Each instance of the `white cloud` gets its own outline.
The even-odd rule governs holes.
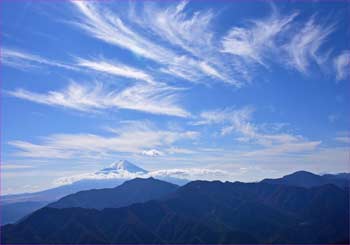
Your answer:
[[[99,172],[91,173],[86,173],[69,176],[65,177],[61,177],[55,180],[54,183],[56,185],[64,185],[71,184],[78,181],[85,180],[105,180],[116,179],[125,180],[132,179],[140,177],[145,177],[145,175],[141,173],[133,173],[126,171],[120,170],[117,172],[103,173]]]
[[[63,107],[88,112],[111,108],[127,109],[145,112],[155,114],[185,117],[189,116],[189,113],[176,104],[176,89],[163,85],[137,84],[120,91],[106,88],[100,83],[95,83],[94,86],[90,86],[72,82],[68,87],[61,91],[50,91],[46,94],[36,93],[21,89],[9,92],[9,94],[15,97],[46,105]]]
[[[72,23],[81,28],[94,37],[106,42],[128,50],[136,54],[154,61],[162,66],[159,70],[178,77],[194,82],[206,76],[212,77],[237,86],[235,81],[229,79],[218,71],[216,67],[201,58],[194,58],[179,52],[174,51],[174,49],[165,47],[158,42],[154,41],[152,35],[148,38],[141,31],[136,28],[131,28],[132,25],[128,25],[117,15],[104,8],[103,9],[98,5],[91,2],[73,1],[74,7],[75,5],[80,14],[78,20]],[[179,40],[184,38],[183,42],[195,42],[194,32],[201,31],[197,28],[203,24],[199,22],[207,18],[199,14],[195,14],[192,19],[187,21],[181,12],[185,5],[181,4],[176,8],[180,16],[176,17],[179,25],[181,22],[181,30],[175,27],[167,31],[168,35],[174,36],[178,36]],[[150,28],[158,33],[164,31],[163,21],[158,22],[144,19],[138,29]],[[174,18],[169,16],[170,12],[166,11],[163,16],[158,18]],[[195,43],[191,46],[196,47]],[[182,47],[185,44],[181,43]]]
[[[143,111],[155,114],[159,114],[176,116],[181,117],[187,117],[191,114],[182,108],[176,104],[177,98],[175,93],[176,89],[163,85],[157,85],[152,86],[148,85],[136,85],[126,89],[119,93],[117,97],[113,99],[112,103],[115,103],[121,108]]]
[[[249,62],[253,61],[262,65],[266,65],[265,59],[267,54],[269,54],[274,51],[278,48],[276,44],[278,36],[288,29],[289,25],[297,15],[296,13],[289,16],[284,17],[280,17],[275,13],[268,18],[264,20],[257,20],[251,21],[251,26],[246,28],[242,27],[233,27],[228,33],[222,40],[222,52],[228,53],[242,58]]]
[[[131,51],[136,54],[154,60],[160,59],[162,61],[166,57],[170,55],[169,51],[145,39],[125,25],[121,19],[106,9],[100,9],[97,4],[92,2],[72,1],[71,3],[75,5],[81,15],[79,17],[80,21],[74,22],[74,24],[88,32],[96,38],[121,47]]]
[[[42,158],[60,158],[64,159],[77,158],[101,158],[114,153],[133,153],[138,154],[141,152],[150,153],[160,153],[148,150],[161,147],[168,148],[176,142],[184,140],[192,140],[198,138],[198,133],[194,131],[179,131],[159,130],[144,123],[130,124],[122,125],[116,130],[112,130],[112,135],[107,136],[92,134],[56,134],[43,138],[42,142],[38,144],[22,141],[10,141],[9,144],[15,147],[19,150],[16,154],[23,157]]]
[[[350,51],[346,50],[348,51],[344,51],[338,56],[334,59],[334,65],[336,72],[336,79],[339,80],[343,80],[347,79],[350,75]]]
[[[150,175],[155,178],[160,177],[172,177],[191,180],[232,180],[232,175],[230,172],[223,170],[216,169],[198,168],[178,168],[176,169],[171,169],[159,170],[150,172]]]
[[[333,138],[333,140],[337,141],[337,142],[345,144],[349,144],[350,142],[350,132],[348,131],[340,131],[336,133],[336,137]]]
[[[2,52],[1,60],[4,65],[6,65],[21,69],[39,68],[44,65],[45,66],[52,66],[71,70],[82,71],[79,67],[88,68],[92,70],[105,73],[122,77],[145,81],[152,84],[156,83],[151,76],[145,71],[128,66],[118,63],[101,59],[103,58],[90,60],[81,58],[77,58],[76,64],[72,65],[46,59],[40,56],[35,55],[12,49],[2,48],[1,52]]]
[[[230,80],[225,78],[225,76],[218,71],[213,67],[207,63],[198,61],[188,57],[189,56],[180,55],[182,56],[177,56],[172,58],[172,63],[168,66],[159,70],[162,72],[176,76],[192,82],[201,83],[206,83],[209,81],[203,81],[203,73],[214,78],[218,78],[223,80],[225,82],[237,86],[241,85],[235,80]]]
[[[149,28],[159,36],[174,45],[178,46],[196,56],[202,58],[203,47],[207,48],[211,47],[213,35],[211,25],[214,14],[211,10],[207,11],[197,11],[192,14],[188,14],[185,9],[188,4],[185,0],[177,4],[173,4],[166,8],[161,8],[157,7],[153,4],[144,4],[143,19],[141,20],[139,15],[135,13],[130,17],[132,18],[141,24],[147,23],[147,27]]]
[[[209,82],[202,78],[209,77],[240,87],[251,80],[252,72],[250,65],[259,64],[269,68],[269,62],[275,62],[292,67],[303,73],[307,73],[311,63],[322,64],[328,59],[328,53],[322,53],[320,49],[328,37],[334,30],[334,25],[317,24],[315,15],[303,26],[295,20],[298,13],[282,16],[274,7],[271,16],[263,19],[249,20],[249,25],[241,27],[235,26],[230,29],[226,35],[219,40],[214,34],[213,20],[216,15],[211,9],[207,10],[194,11],[188,7],[189,2],[183,2],[171,4],[166,7],[153,3],[145,2],[141,10],[133,4],[128,16],[122,13],[118,15],[96,3],[73,1],[74,6],[78,9],[79,18],[73,23],[94,37],[106,42],[128,50],[133,53],[152,60],[161,66],[157,70],[193,82]],[[103,68],[99,67],[99,70],[112,71],[105,63]],[[227,54],[231,55],[229,60]]]
[[[71,65],[65,64],[57,61],[49,60],[40,56],[28,53],[18,50],[6,48],[1,48],[1,60],[2,64],[16,68],[21,69],[25,69],[36,68],[42,65],[51,66],[67,69],[73,70],[77,70],[77,68]]]
[[[247,70],[246,73],[250,73],[247,65],[256,63],[268,67],[270,62],[279,62],[280,65],[284,66],[286,65],[293,68],[302,73],[307,74],[311,65],[314,64],[321,66],[328,60],[330,52],[326,52],[321,49],[329,36],[335,29],[335,24],[328,24],[318,23],[319,19],[313,16],[305,23],[298,22],[296,19],[298,12],[287,16],[281,16],[275,9],[269,18],[265,19],[251,20],[249,27],[234,27],[221,39],[222,48],[222,52],[230,54],[240,58],[244,61],[243,69]]]
[[[131,173],[127,171],[122,170],[105,173],[98,172],[81,174],[65,177],[58,178],[55,182],[58,185],[70,184],[74,182],[82,180],[97,179],[119,179],[124,180],[136,178],[147,178],[151,177],[158,178],[168,178],[166,177],[174,178],[190,180],[231,180],[233,175],[229,172],[224,170],[218,170],[202,168],[178,168],[176,169],[170,169],[151,171],[145,174],[141,173]]]
[[[102,60],[90,60],[78,58],[78,64],[76,65],[83,67],[91,69],[97,71],[107,73],[113,75],[144,81],[151,83],[155,83],[150,75],[143,71],[127,66],[113,62]]]
[[[142,151],[142,155],[153,157],[160,156],[164,154],[162,152],[155,149],[149,149],[151,150],[146,150]]]
[[[225,124],[228,126],[223,127],[220,134],[224,135],[228,134],[235,130],[240,132],[246,135],[251,135],[255,134],[255,130],[253,125],[247,121],[249,121],[254,110],[252,107],[247,106],[240,109],[226,108],[221,110],[205,111],[200,114],[200,120],[194,123],[195,125],[216,124]]]
[[[274,154],[274,155],[293,152],[302,152],[316,149],[321,143],[321,141],[310,141],[299,135],[280,132],[263,132],[263,127],[252,122],[253,107],[244,107],[240,109],[236,109],[228,108],[220,110],[209,111],[201,113],[199,121],[195,122],[194,125],[217,124],[222,125],[221,132],[222,135],[235,134],[235,139],[243,144],[256,145],[263,148],[260,150],[247,152],[245,155],[250,155],[263,153],[266,154]]]
[[[105,8],[101,8],[100,4],[89,2],[71,1],[79,13],[78,17],[75,21],[67,22],[81,28],[94,37],[106,42],[128,50],[135,54],[152,60],[161,66],[154,69],[165,72],[174,76],[179,77],[192,82],[200,81],[202,77],[212,77],[234,85],[236,85],[235,81],[231,80],[208,61],[188,55],[184,55],[183,52],[177,52],[170,48],[156,42],[152,36],[148,38],[141,31],[136,28],[131,28],[132,25],[128,26],[119,16]],[[119,76],[146,81],[150,83],[155,83],[151,76],[145,71],[137,69],[113,62],[102,60],[96,60],[78,59],[77,64],[67,64],[60,62],[47,59],[40,56],[27,53],[15,49],[2,48],[2,55],[1,59],[3,64],[21,69],[38,68],[43,65],[56,67],[73,70],[84,71],[80,67],[88,68],[92,70],[103,72]],[[190,22],[195,26],[187,28],[188,35],[192,34],[202,23],[198,22],[205,18],[194,17]],[[149,25],[145,23],[140,27],[144,28]],[[192,41],[195,41],[194,36],[192,36]],[[185,35],[185,29],[181,33]],[[198,45],[192,44],[193,48]]]
[[[9,141],[9,145],[13,146],[16,148],[21,150],[19,151],[17,155],[24,157],[45,158],[56,158],[67,159],[72,157],[73,156],[73,152],[56,147],[53,145],[45,145],[35,144],[28,142],[19,140]]]
[[[334,30],[334,25],[331,24],[327,25],[318,24],[315,15],[309,19],[309,20],[298,32],[294,34],[292,38],[284,47],[288,54],[287,61],[290,65],[299,71],[303,73],[308,73],[308,69],[311,64],[315,63],[319,65],[323,64],[328,58],[327,54],[321,54],[320,50],[323,45],[326,41],[328,37]]]
[[[33,166],[32,165],[16,164],[6,164],[2,163],[1,166],[1,170],[13,170],[28,169],[33,168]]]
[[[184,1],[174,4],[162,9],[154,4],[145,3],[143,11],[137,14],[133,8],[130,18],[140,26],[151,31],[170,44],[188,52],[190,57],[191,55],[197,59],[192,59],[187,56],[181,56],[175,57],[172,63],[166,68],[161,70],[192,81],[202,81],[203,72],[207,76],[218,79],[236,86],[241,86],[240,82],[233,78],[222,60],[223,58],[220,52],[218,52],[217,45],[213,43],[214,35],[212,21],[215,16],[214,12],[210,9],[206,11],[198,11],[192,12],[187,9],[188,2]],[[189,65],[196,69],[186,69]]]
[[[195,151],[188,149],[176,147],[171,147],[167,149],[166,148],[166,152],[170,154],[192,154],[196,152],[197,151]]]
[[[234,80],[230,80],[223,74],[222,74],[212,66],[206,62],[200,62],[199,65],[200,69],[205,73],[210,76],[215,77],[213,78],[218,78],[222,80],[227,82],[228,83],[233,84],[237,86],[239,86],[239,82],[238,82]]]
[[[300,140],[285,141],[279,142],[272,142],[272,145],[269,145],[260,150],[253,151],[247,152],[242,155],[247,156],[258,156],[277,155],[283,155],[286,157],[288,153],[296,153],[307,152],[311,152],[317,149],[317,148],[321,143],[321,141],[307,141],[301,138]]]
[[[338,136],[340,137],[336,137],[335,140],[342,143],[350,143],[350,136]]]

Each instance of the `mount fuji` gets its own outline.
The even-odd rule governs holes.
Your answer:
[[[6,204],[27,201],[53,201],[62,197],[66,195],[74,193],[78,191],[91,189],[110,188],[120,184],[129,179],[134,178],[139,175],[148,173],[149,172],[125,160],[123,160],[112,164],[107,168],[102,169],[94,173],[83,174],[71,177],[64,177],[65,180],[69,179],[71,181],[61,182],[61,186],[37,192],[2,196],[2,202]],[[105,175],[109,175],[108,179]],[[127,177],[130,175],[130,178]]]
[[[2,212],[2,219],[1,221],[2,225],[15,222],[30,213],[40,208],[65,196],[81,191],[94,189],[113,188],[120,185],[126,181],[136,178],[150,178],[149,171],[148,171],[126,160],[122,160],[112,164],[108,167],[92,173],[83,174],[69,177],[65,177],[60,186],[53,188],[37,192],[9,195],[5,195],[1,197],[2,205],[1,214]],[[188,182],[188,180],[167,176],[161,176],[156,178],[179,185],[182,185]]]
[[[114,173],[120,173],[121,171],[125,171],[130,173],[134,173],[147,174],[148,172],[148,171],[141,168],[130,162],[126,160],[122,160],[118,162],[111,164],[110,167],[102,169],[96,173],[107,173],[105,174]]]

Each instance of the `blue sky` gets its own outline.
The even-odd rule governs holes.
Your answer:
[[[280,1],[276,2],[196,1],[183,2],[177,1],[83,1],[63,2],[1,1],[2,119],[2,193],[13,193],[39,190],[57,185],[65,178],[95,171],[121,159],[126,159],[150,171],[161,170],[169,174],[180,173],[187,178],[253,181],[268,177],[276,177],[301,169],[320,173],[349,171],[349,77],[350,54],[349,39],[349,2],[294,2]]]

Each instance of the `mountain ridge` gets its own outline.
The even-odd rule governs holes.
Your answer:
[[[110,167],[102,169],[94,173],[100,178],[94,179],[84,179],[68,184],[34,193],[7,195],[1,197],[2,203],[5,207],[2,211],[2,224],[12,223],[47,204],[56,201],[65,196],[85,190],[111,188],[118,186],[127,180],[131,178],[135,176],[135,172],[147,176],[141,172],[148,171],[126,160],[121,160],[110,165]],[[306,187],[323,185],[329,183],[334,184],[345,189],[349,189],[350,177],[350,173],[329,174],[319,175],[304,171],[298,171],[277,179],[265,179],[260,182],[274,184],[293,185]],[[302,181],[290,181],[285,182],[283,178],[292,175],[299,175],[301,174],[310,176],[314,179],[319,179],[311,184],[309,182],[306,186]],[[166,177],[157,177],[158,179],[180,185],[188,184],[188,180],[168,176]],[[115,177],[118,173],[122,173],[123,178],[119,179]],[[110,178],[109,174],[112,174],[114,178]],[[134,171],[134,173],[128,172],[129,171]]]
[[[134,243],[331,243],[348,241],[349,215],[348,205],[349,201],[349,193],[343,189],[331,184],[309,188],[263,183],[252,183],[209,181],[193,181],[162,198],[118,208],[107,208],[100,210],[77,208],[71,208],[59,209],[46,207],[35,212],[18,224],[2,226],[3,238],[3,243]]]
[[[319,175],[306,171],[296,171],[296,172],[284,176],[280,178],[272,179],[263,179],[261,182],[263,183],[288,185],[304,187],[308,188],[328,184],[332,184],[342,188],[348,188],[350,183],[350,179],[346,173],[336,174]]]
[[[113,163],[109,166],[93,173],[86,179],[77,180],[70,183],[49,189],[31,193],[26,193],[1,196],[2,205],[7,205],[1,211],[3,219],[1,220],[2,224],[6,224],[15,222],[21,218],[49,203],[56,201],[65,196],[76,193],[80,191],[95,189],[113,188],[120,185],[126,181],[134,178],[139,175],[147,177],[149,172],[146,170],[126,160],[120,160],[120,161]],[[183,185],[189,181],[187,180],[169,176],[159,177],[159,179],[179,185]]]
[[[74,207],[102,209],[105,208],[113,208],[125,206],[135,203],[148,201],[154,199],[156,199],[176,190],[178,186],[173,184],[150,177],[151,178],[136,178],[125,182],[117,187],[101,189],[81,191],[64,197],[57,201],[48,205],[48,207],[59,208],[69,208]]]

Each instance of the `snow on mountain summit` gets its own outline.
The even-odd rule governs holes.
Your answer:
[[[226,171],[222,170],[202,169],[190,168],[192,169],[164,169],[158,170],[148,171],[126,160],[123,160],[113,163],[108,167],[95,172],[86,173],[80,174],[64,177],[57,179],[55,183],[58,185],[63,185],[72,184],[76,182],[80,182],[95,181],[96,183],[100,182],[101,183],[115,181],[112,183],[117,183],[136,178],[146,178],[153,177],[157,179],[180,185],[187,183],[191,179],[204,179],[213,180],[219,179],[219,177],[228,179],[231,178],[230,173]]]
[[[121,161],[113,163],[107,168],[105,168],[99,171],[101,173],[105,173],[118,172],[125,171],[131,173],[140,173],[144,174],[148,173],[148,171],[139,167],[132,163],[126,160],[121,160]]]

